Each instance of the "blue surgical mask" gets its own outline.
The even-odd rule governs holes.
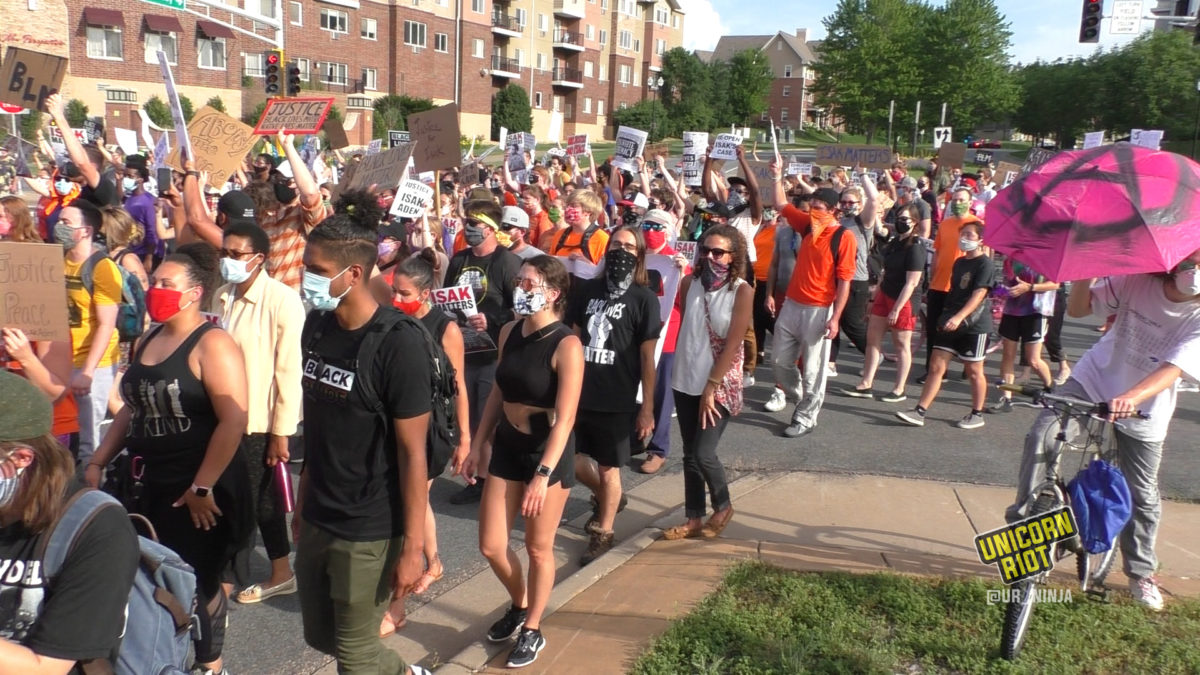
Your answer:
[[[126,194],[131,194],[135,192],[138,186],[137,179],[129,177],[124,177],[122,183],[123,189]]]
[[[239,260],[231,258],[222,258],[220,261],[220,269],[221,275],[225,281],[235,284],[239,284],[245,282],[251,277],[253,270],[249,268],[248,261]]]
[[[11,504],[16,495],[21,482],[21,476],[24,471],[24,467],[14,469],[13,475],[7,476],[0,473],[0,508],[5,508]]]
[[[63,179],[55,180],[54,187],[59,196],[66,196],[73,190],[74,185],[71,181]]]
[[[331,282],[346,272],[349,268],[348,266],[332,278],[328,278],[305,271],[302,280],[302,290],[304,299],[316,310],[329,311],[336,309],[341,299],[350,291],[349,286],[341,295],[334,297],[330,295]]]

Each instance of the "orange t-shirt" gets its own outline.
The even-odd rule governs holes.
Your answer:
[[[979,222],[978,218],[969,214],[963,217],[949,216],[943,219],[938,226],[938,231],[934,241],[934,257],[932,274],[929,285],[929,289],[949,293],[951,282],[953,263],[965,254],[959,249],[958,243],[962,226],[969,222]]]
[[[849,232],[841,236],[836,271],[831,249],[833,233],[841,226],[827,226],[815,235],[810,231],[811,219],[809,214],[789,204],[779,214],[785,218],[792,228],[803,235],[797,254],[797,260],[787,291],[787,298],[802,305],[825,307],[833,305],[836,296],[837,280],[851,281],[854,277],[856,265],[857,239]]]
[[[756,261],[752,264],[756,280],[764,282],[768,279],[769,269],[774,251],[774,241],[777,224],[771,224],[760,228],[753,238],[753,245],[756,251]]]
[[[548,213],[544,209],[536,215],[530,218],[530,226],[526,238],[526,242],[533,245],[540,241],[541,236],[546,232],[551,230],[555,227],[550,220]]]
[[[566,238],[560,233],[553,239],[549,254],[556,256],[568,257],[572,252],[582,251],[582,245],[583,233],[572,230],[567,230]],[[584,256],[589,262],[597,263],[603,258],[608,246],[609,234],[598,226],[588,241],[588,250]]]

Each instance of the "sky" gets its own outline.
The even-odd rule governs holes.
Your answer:
[[[793,32],[799,28],[807,28],[809,40],[820,39],[826,35],[822,19],[832,13],[838,0],[749,0],[680,0],[685,10],[684,48],[712,50],[721,35],[773,34],[779,31]],[[1108,34],[1109,20],[1103,21],[1101,39],[1098,45],[1077,43],[1082,4],[1079,0],[1004,0],[996,3],[1009,21],[1012,38],[1011,56],[1014,63],[1029,63],[1038,59],[1051,61],[1060,57],[1089,56],[1097,47],[1105,48],[1130,42],[1135,36],[1113,36]],[[799,11],[787,12],[795,18],[781,20],[779,8],[784,5],[793,6]],[[1144,16],[1157,4],[1152,0],[1143,0]],[[1150,31],[1154,22],[1144,21],[1141,29]],[[1112,0],[1105,0],[1105,15],[1110,11]]]

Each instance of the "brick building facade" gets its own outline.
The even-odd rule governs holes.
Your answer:
[[[815,82],[816,43],[807,41],[807,30],[802,28],[793,33],[779,32],[773,35],[747,36],[724,36],[718,42],[710,58],[725,61],[729,60],[737,53],[747,49],[761,50],[767,58],[774,76],[768,101],[768,109],[763,113],[760,121],[765,123],[772,119],[782,128],[800,128],[801,119],[807,125],[825,125],[829,120],[822,120],[822,112],[816,107],[812,87]]]

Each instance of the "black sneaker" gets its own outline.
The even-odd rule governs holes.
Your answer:
[[[475,484],[468,484],[457,493],[448,498],[450,503],[456,505],[463,505],[480,502],[485,478],[475,477]]]
[[[496,643],[505,642],[517,636],[521,631],[527,616],[527,609],[520,609],[511,605],[504,615],[491,626],[487,634],[487,639],[491,642]]]
[[[506,663],[507,668],[520,668],[531,664],[536,660],[539,653],[545,646],[546,641],[539,629],[527,629],[521,630],[515,646],[511,652]]]

